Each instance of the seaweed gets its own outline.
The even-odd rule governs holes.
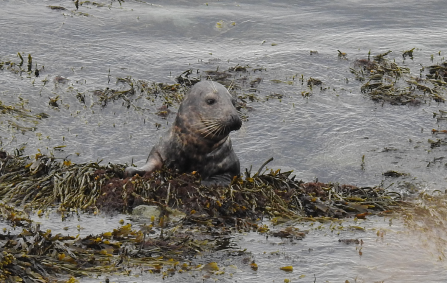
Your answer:
[[[172,106],[181,102],[188,88],[184,87],[179,84],[173,84],[149,82],[142,80],[135,80],[129,77],[124,78],[117,78],[117,85],[122,85],[122,88],[118,89],[113,89],[107,88],[103,90],[97,90],[93,91],[94,95],[100,99],[93,105],[100,105],[104,108],[112,101],[122,100],[124,106],[128,108],[132,106],[136,109],[141,108],[133,102],[142,98],[155,102],[156,99],[161,98],[163,106],[168,107]],[[80,99],[80,103],[86,103],[81,100]]]
[[[187,271],[194,269],[189,263],[189,258],[214,247],[217,241],[210,237],[193,238],[179,226],[154,236],[155,230],[161,228],[156,223],[145,225],[137,229],[130,224],[124,224],[120,227],[109,232],[83,237],[65,236],[61,234],[53,234],[51,230],[42,231],[39,225],[32,222],[26,212],[14,208],[0,203],[0,216],[15,229],[6,234],[0,234],[0,281],[5,282],[17,282],[18,278],[26,282],[57,282],[56,279],[62,274],[68,274],[75,277],[115,272],[123,274],[129,274],[134,266],[141,266],[150,272],[163,273],[163,277],[169,273]],[[63,282],[74,282],[69,280]]]
[[[200,177],[198,173],[180,174],[166,168],[144,176],[122,179],[125,165],[111,164],[102,167],[97,163],[73,164],[69,161],[62,161],[39,153],[34,156],[11,156],[4,153],[0,163],[0,197],[5,202],[16,205],[28,204],[36,208],[43,208],[57,204],[61,207],[69,208],[94,209],[112,208],[118,211],[127,212],[139,204],[152,204],[171,207],[182,211],[190,215],[198,214],[210,217],[237,218],[255,218],[265,215],[273,217],[280,215],[286,217],[345,217],[352,216],[356,213],[370,213],[396,205],[396,199],[388,196],[386,191],[378,187],[359,188],[354,186],[315,182],[305,183],[294,179],[292,172],[270,171],[261,174],[261,168],[253,177],[247,169],[244,177],[235,177],[230,186],[224,187],[205,187],[200,184]]]
[[[261,72],[267,70],[264,68],[254,68],[248,65],[242,66],[238,64],[237,65],[224,70],[219,70],[219,66],[214,70],[207,70],[203,71],[199,70],[194,71],[191,69],[185,71],[176,77],[176,82],[184,86],[190,87],[203,79],[212,80],[220,83],[227,87],[231,91],[239,90],[240,91],[256,92],[257,86],[262,82],[262,78],[258,77],[253,78],[252,76],[257,72]],[[194,72],[196,76],[193,76]]]
[[[404,51],[402,55],[402,56],[405,61],[406,57],[409,57],[412,61],[413,59],[413,52],[415,49],[416,48],[412,48],[412,49]]]
[[[347,60],[347,53],[343,52],[339,51],[341,50],[336,50],[338,51],[338,57],[339,59],[343,59]]]
[[[392,52],[390,51],[374,56],[373,60],[367,59],[359,59],[354,62],[353,66],[350,70],[357,80],[364,83],[361,87],[361,92],[367,94],[373,101],[385,103],[386,102],[395,105],[412,105],[416,106],[424,102],[429,98],[437,102],[444,102],[445,100],[443,93],[445,93],[442,83],[438,83],[431,78],[435,77],[439,79],[436,73],[437,67],[428,68],[433,72],[427,76],[427,79],[419,77],[411,76],[409,68],[401,66],[394,62],[386,58]],[[408,56],[413,59],[413,49],[403,52],[404,59]]]
[[[0,218],[11,226],[19,228],[0,235],[0,267],[0,280],[13,280],[18,277],[47,283],[59,274],[66,274],[77,277],[112,272],[127,274],[132,266],[144,266],[147,270],[167,276],[175,272],[202,270],[218,271],[217,263],[192,267],[190,259],[204,251],[233,251],[228,246],[231,231],[253,231],[272,236],[300,240],[308,233],[292,227],[287,227],[278,231],[271,231],[264,225],[259,224],[260,219],[267,217],[276,225],[288,221],[321,221],[349,217],[364,218],[372,213],[380,215],[401,207],[400,195],[388,192],[380,187],[360,187],[330,183],[312,182],[306,183],[295,178],[292,173],[264,168],[271,159],[265,162],[256,173],[246,170],[242,176],[234,178],[230,185],[223,187],[206,187],[201,185],[200,175],[196,172],[181,174],[166,168],[146,175],[123,179],[124,165],[91,163],[77,164],[38,153],[33,156],[11,155],[0,151]],[[28,213],[34,208],[40,216],[43,210],[55,207],[64,219],[74,212],[99,213],[129,212],[143,204],[159,207],[161,213],[156,218],[152,216],[149,223],[136,228],[123,222],[121,227],[112,231],[84,237],[73,237],[40,230],[39,226],[30,220]],[[183,216],[174,221],[171,215],[177,210]],[[189,231],[194,227],[194,237]]]
[[[33,59],[31,55],[32,54],[28,54],[28,58],[27,56],[28,61],[26,69],[24,67],[23,69],[24,60],[23,56],[18,51],[17,56],[20,60],[19,64],[10,60],[8,61],[1,61],[0,59],[0,70],[7,70],[15,74],[22,75],[22,73],[25,73],[32,77],[33,73],[35,77],[39,77],[40,73],[44,70],[44,66],[43,66],[39,69],[37,65],[38,64],[35,64],[35,68],[33,72]]]
[[[403,173],[391,170],[385,172],[384,171],[383,176],[388,177],[400,177],[409,175],[407,173]]]
[[[447,82],[447,61],[446,61],[439,64],[430,66],[428,68],[429,72],[430,73],[425,76],[429,79],[435,82],[436,84],[441,85],[445,85]]]
[[[42,118],[46,118],[50,117],[46,113],[32,114],[31,111],[25,108],[26,102],[22,100],[20,103],[13,104],[9,105],[5,104],[0,100],[0,117],[4,115],[8,117],[5,120],[6,124],[10,127],[22,132],[23,133],[29,131],[34,131],[36,128],[36,126]]]
[[[67,10],[65,7],[59,6],[47,6],[52,10],[59,10],[60,11]]]
[[[432,192],[423,191],[415,198],[413,203],[407,203],[402,206],[402,213],[405,224],[410,232],[417,234],[420,238],[421,242],[427,243],[429,247],[433,247],[439,261],[445,261],[446,258],[445,249],[447,242],[445,237],[447,224],[446,220],[447,212],[447,191],[442,191],[436,190]],[[417,233],[422,231],[425,233]]]
[[[431,132],[433,137],[436,137],[436,140],[428,139],[429,144],[430,142],[430,146],[433,150],[433,148],[439,147],[442,145],[446,145],[447,143],[447,138],[446,133],[447,135],[447,130],[445,130],[441,128],[442,129],[432,129]],[[438,112],[434,112],[432,117],[436,119],[436,123],[438,124],[442,123],[447,120],[447,112],[443,110],[438,110]]]
[[[171,111],[167,108],[179,105],[190,88],[195,84],[203,79],[210,79],[218,82],[226,86],[231,93],[237,98],[236,108],[240,111],[245,110],[252,110],[252,107],[248,106],[248,102],[263,100],[267,101],[270,98],[282,98],[277,95],[271,96],[267,95],[264,99],[257,94],[257,88],[263,79],[259,77],[252,78],[251,75],[266,70],[262,68],[253,68],[247,65],[243,66],[237,65],[221,72],[219,69],[202,71],[189,69],[183,72],[175,78],[176,82],[175,84],[168,83],[152,82],[144,80],[135,80],[130,77],[122,78],[117,78],[116,82],[117,88],[112,88],[98,89],[91,92],[97,99],[93,104],[105,107],[110,103],[116,101],[122,101],[122,105],[127,108],[133,107],[136,110],[141,110],[140,104],[135,102],[141,99],[145,99],[157,104],[157,110],[153,113],[165,119]],[[85,104],[85,94],[77,92],[76,95],[80,103]],[[247,119],[247,113],[240,112],[243,119]]]

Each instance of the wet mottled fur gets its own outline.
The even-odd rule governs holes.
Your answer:
[[[195,171],[199,172],[202,177],[202,184],[209,185],[215,184],[220,185],[225,185],[230,183],[233,177],[240,174],[240,166],[239,161],[232,148],[229,132],[240,129],[242,123],[237,111],[234,106],[235,100],[223,85],[210,81],[202,81],[193,86],[180,106],[176,119],[171,129],[164,134],[159,142],[152,149],[145,165],[140,168],[127,167],[124,175],[129,176],[137,174],[142,175],[160,168],[164,165],[170,168],[174,168],[182,172],[189,173]]]

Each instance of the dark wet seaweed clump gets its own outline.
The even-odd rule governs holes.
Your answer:
[[[359,59],[355,61],[350,73],[354,74],[356,79],[364,83],[361,87],[361,92],[366,94],[374,101],[384,103],[389,103],[395,105],[419,105],[429,100],[433,100],[437,102],[444,102],[445,98],[443,94],[445,93],[445,63],[440,65],[428,67],[429,72],[424,79],[422,75],[423,68],[421,71],[421,76],[415,76],[410,74],[410,69],[406,67],[400,66],[394,61],[387,59],[387,55],[391,53],[391,50],[382,54],[376,55],[371,59],[369,55],[367,59]],[[413,57],[413,50],[408,50],[403,53],[403,57]]]
[[[242,177],[234,179],[231,185],[224,187],[205,187],[200,185],[200,175],[194,172],[190,174],[179,174],[166,168],[143,177],[137,176],[132,178],[122,179],[124,165],[109,164],[101,167],[98,163],[73,164],[69,161],[61,161],[39,154],[33,157],[13,156],[4,154],[1,160],[0,195],[2,201],[15,205],[29,205],[36,208],[44,208],[56,205],[67,208],[78,208],[86,210],[96,209],[123,212],[130,212],[133,207],[142,204],[153,204],[172,207],[191,215],[197,214],[215,218],[257,218],[262,216],[309,217],[333,217],[337,218],[353,216],[358,213],[371,213],[383,211],[395,205],[396,201],[384,189],[377,187],[358,188],[354,186],[315,182],[306,183],[297,180],[288,172],[269,170],[253,174],[247,170]]]

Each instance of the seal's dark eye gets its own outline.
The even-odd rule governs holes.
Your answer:
[[[208,105],[212,105],[217,101],[214,99],[207,99],[206,102]]]

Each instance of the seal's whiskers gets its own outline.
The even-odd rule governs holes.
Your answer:
[[[206,137],[210,135],[217,136],[220,132],[222,128],[222,126],[223,125],[220,124],[216,125],[212,127],[208,128],[209,130],[208,134],[204,137]]]
[[[222,128],[221,126],[217,134],[218,135],[220,135],[224,133],[225,131],[226,126],[223,126]]]
[[[217,120],[209,120],[207,121],[203,121],[203,124],[201,124],[205,126],[201,128],[202,134],[204,134],[206,133],[205,137],[207,137],[211,135],[215,136],[219,135],[225,131],[221,130],[226,127],[219,121]]]
[[[212,86],[213,90],[214,93],[218,93],[218,91],[213,81],[210,81]]]
[[[199,125],[198,130],[202,135],[206,134],[205,137],[209,136],[210,135],[216,135],[217,131],[219,131],[222,127],[221,123],[219,121],[213,120],[207,120],[200,123],[195,124],[195,125]]]
[[[221,122],[214,120],[211,120],[207,121],[202,121],[198,123],[193,124],[192,126],[197,127],[195,126],[199,126],[199,128],[205,127],[209,127],[217,125],[221,124],[219,123]]]

